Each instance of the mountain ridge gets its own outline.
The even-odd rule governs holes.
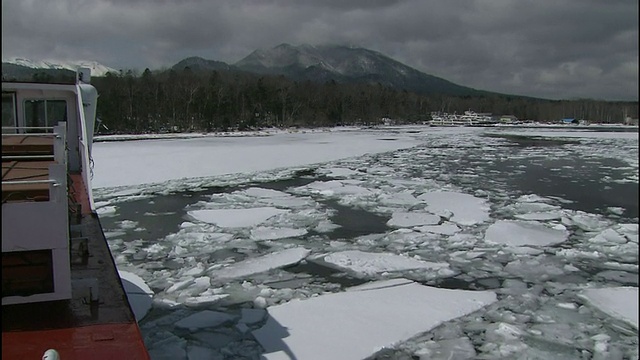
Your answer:
[[[170,68],[177,71],[189,68],[194,71],[239,71],[267,75],[281,75],[296,81],[351,83],[359,83],[378,84],[399,90],[404,90],[421,94],[441,94],[463,96],[499,95],[516,96],[480,90],[456,84],[443,78],[425,73],[402,63],[377,51],[351,45],[337,45],[333,44],[313,45],[308,44],[294,45],[283,43],[271,48],[255,50],[237,62],[230,64],[221,61],[205,59],[198,56],[193,56],[183,59]],[[36,71],[45,70],[46,73],[53,73],[57,70],[69,70],[74,71],[78,66],[91,67],[93,76],[104,76],[108,72],[119,73],[116,69],[101,64],[95,61],[35,61],[19,58],[3,60],[3,77],[32,77]]]
[[[90,60],[65,61],[51,60],[45,60],[37,61],[16,57],[2,60],[3,66],[3,74],[5,73],[4,64],[10,64],[30,69],[45,70],[69,70],[75,72],[78,67],[86,67],[91,69],[92,76],[104,76],[108,72],[118,72],[118,70],[102,64],[96,61]]]
[[[308,44],[294,45],[283,43],[271,48],[255,50],[247,56],[233,64],[228,64],[218,61],[204,59],[200,57],[193,57],[182,60],[171,68],[175,70],[181,70],[188,67],[194,70],[233,70],[268,75],[283,75],[297,81],[311,81],[318,82],[335,81],[341,83],[371,83],[423,94],[442,93],[452,95],[484,95],[493,93],[456,84],[445,79],[422,72],[376,51],[355,46],[337,45],[312,45]]]

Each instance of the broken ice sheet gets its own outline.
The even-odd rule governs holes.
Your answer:
[[[420,285],[404,278],[370,283],[339,293],[329,294],[302,300],[295,300],[276,306],[272,306],[267,309],[269,315],[266,324],[260,329],[253,331],[253,334],[267,352],[265,358],[300,359],[310,360],[319,359],[361,359],[371,355],[378,350],[405,340],[419,333],[427,331],[446,321],[466,315],[496,301],[496,294],[490,291],[470,291],[442,289]],[[393,303],[393,311],[389,310]]]
[[[429,262],[404,256],[387,253],[371,253],[354,250],[334,253],[328,255],[323,258],[324,262],[330,264],[339,269],[349,271],[362,276],[371,276],[387,272],[397,272],[421,269],[437,272],[440,270],[449,268],[449,263],[439,263]]]
[[[466,226],[474,225],[485,222],[489,220],[489,205],[486,200],[470,195],[462,193],[446,191],[436,191],[421,194],[418,199],[427,203],[426,210],[435,214],[448,218],[447,214],[451,213],[453,214],[449,220],[458,224]]]
[[[234,279],[240,279],[255,274],[286,266],[295,264],[306,258],[310,251],[301,247],[296,247],[279,251],[258,257],[245,260],[228,266],[218,270],[214,270],[210,272],[213,281],[216,282]]]
[[[543,246],[557,244],[566,241],[569,234],[567,231],[563,231],[552,229],[542,224],[535,222],[514,221],[500,220],[489,226],[485,233],[485,240],[486,242],[517,246],[531,245],[536,246]]]
[[[606,314],[631,325],[637,330],[638,328],[638,287],[612,287],[608,288],[601,288],[585,289],[578,295],[590,304]]]
[[[413,212],[394,212],[391,219],[387,223],[388,226],[397,227],[409,227],[425,225],[436,225],[440,222],[441,218],[440,216],[427,213]]]
[[[289,210],[284,210],[271,207],[257,207],[259,208],[237,209],[215,209],[197,210],[189,211],[188,215],[200,221],[217,225],[217,226],[225,228],[232,228],[251,227],[260,224],[273,217],[280,214],[286,213]]]
[[[258,227],[251,230],[250,238],[257,241],[272,240],[282,239],[287,238],[298,237],[307,234],[307,230],[303,228],[303,229],[284,228],[270,227]]]

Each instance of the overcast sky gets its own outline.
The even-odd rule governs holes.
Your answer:
[[[478,89],[556,99],[591,98],[613,100],[638,100],[638,0],[388,0],[234,0],[2,0],[2,59],[19,57],[35,60],[94,60],[117,69],[166,68],[189,56],[199,56],[209,59],[234,63],[259,48],[268,48],[281,44],[348,44],[375,50],[426,73]]]

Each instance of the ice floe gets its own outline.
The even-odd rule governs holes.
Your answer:
[[[425,225],[437,225],[441,220],[440,216],[427,213],[411,212],[394,212],[391,219],[386,224],[393,227],[411,227]]]
[[[197,210],[189,211],[188,214],[197,220],[208,223],[214,224],[220,227],[227,228],[251,227],[260,224],[273,217],[287,212],[287,210],[278,209],[273,207],[258,207],[260,208],[237,209],[215,209]]]
[[[387,272],[396,272],[423,269],[421,270],[429,270],[437,273],[440,269],[448,269],[448,263],[438,263],[425,261],[404,256],[387,253],[370,253],[355,250],[333,253],[328,255],[323,258],[324,261],[338,268],[350,271],[361,276],[370,276]]]
[[[552,229],[542,224],[534,222],[500,220],[489,226],[486,231],[484,240],[487,242],[517,246],[531,245],[536,246],[542,246],[558,244],[567,240],[569,233],[566,231]]]
[[[628,323],[638,329],[638,287],[613,287],[611,288],[601,288],[585,289],[579,295],[592,305],[610,316]]]
[[[267,240],[273,240],[287,238],[298,237],[307,234],[307,230],[305,229],[279,228],[273,227],[258,227],[251,230],[251,234],[250,236],[252,240],[260,241]]]
[[[250,275],[267,271],[277,268],[297,263],[309,255],[310,251],[301,247],[296,247],[275,252],[259,257],[248,259],[228,266],[221,269],[214,270],[210,273],[213,281],[217,282],[235,279],[240,279]]]
[[[436,191],[421,194],[418,199],[427,203],[426,209],[434,214],[441,215],[451,221],[464,226],[474,225],[485,222],[489,220],[489,206],[486,200],[470,195],[462,193],[446,191]]]
[[[417,334],[428,330],[444,322],[473,312],[496,301],[495,293],[488,291],[472,291],[441,289],[422,285],[401,279],[376,282],[350,291],[320,296],[300,301],[296,300],[280,305],[267,308],[269,316],[265,325],[252,333],[266,350],[265,359],[362,359],[385,347],[407,339]]]
[[[437,234],[448,235],[452,235],[462,230],[455,224],[450,222],[445,222],[440,225],[428,225],[416,227],[414,229],[421,232],[433,233]]]

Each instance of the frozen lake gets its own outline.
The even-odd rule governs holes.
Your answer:
[[[94,142],[94,195],[103,226],[119,269],[140,275],[154,292],[152,309],[139,323],[153,359],[308,358],[319,336],[328,341],[318,358],[347,358],[412,359],[520,358],[541,359],[638,358],[638,133],[522,129],[392,127],[376,129],[345,129],[319,132],[255,134],[260,136]],[[389,319],[380,313],[380,306],[392,315]],[[326,308],[327,315],[310,317]],[[276,340],[277,329],[288,329]]]

